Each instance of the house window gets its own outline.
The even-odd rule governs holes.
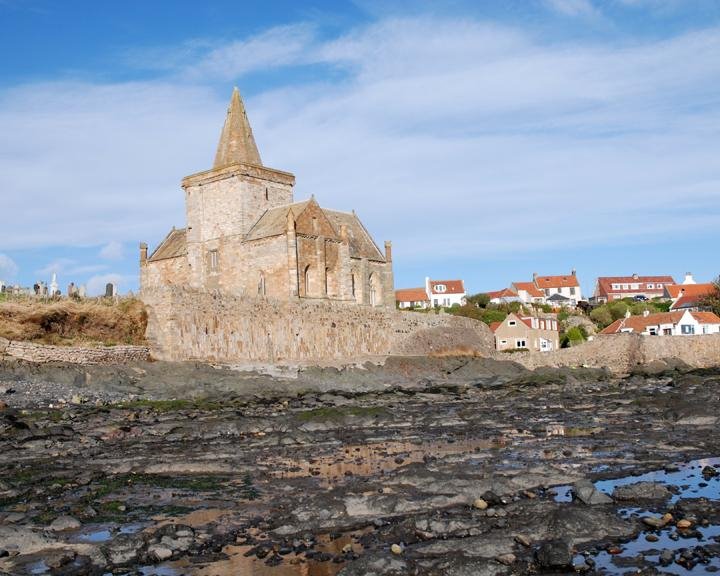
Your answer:
[[[508,322],[508,325],[511,326],[516,326],[516,321],[512,320]]]
[[[527,347],[525,339],[517,339],[516,342],[516,348],[525,348]]]
[[[507,344],[507,340],[501,340],[500,343],[501,345],[505,345]]]
[[[570,287],[570,295],[575,295],[575,287]]]
[[[691,335],[695,333],[694,326],[692,325],[681,325],[681,334],[686,335]]]
[[[439,284],[435,286],[435,291],[439,293],[444,293],[446,290],[446,286],[442,284]]]
[[[650,283],[647,284],[647,289],[654,289],[654,284]]]
[[[649,328],[649,334],[653,336],[657,335],[658,333],[658,331],[656,327],[653,327]]]
[[[209,265],[211,272],[216,272],[218,269],[218,261],[219,263],[218,254],[218,250],[211,250],[208,255]]]
[[[672,330],[669,328],[664,328],[663,331],[663,335],[672,335]]]
[[[433,305],[434,307],[438,307],[439,305],[439,300],[437,299],[433,299]]]
[[[656,286],[657,289],[661,289],[663,286],[664,285],[660,283],[659,282]]]

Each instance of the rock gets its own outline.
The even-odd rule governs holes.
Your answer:
[[[692,525],[692,521],[685,519],[683,519],[678,521],[676,525],[678,529],[687,529],[691,527]]]
[[[702,470],[701,472],[704,477],[713,477],[718,475],[719,474],[715,468],[711,466],[705,466]]]
[[[488,508],[488,503],[482,498],[477,498],[473,503],[473,507],[479,510],[484,510]]]
[[[70,516],[59,516],[49,525],[48,530],[53,531],[60,531],[76,529],[80,528],[81,524],[78,520]]]
[[[6,410],[8,406],[7,405],[4,401],[0,400],[0,411]]]
[[[652,528],[658,529],[664,527],[669,521],[664,517],[660,518],[652,516],[647,517],[643,517],[642,520],[644,524]]]
[[[597,490],[593,483],[586,479],[576,482],[573,486],[574,497],[587,505],[598,505],[612,503],[613,501],[609,496]]]
[[[645,537],[646,541],[651,542],[655,542],[659,541],[659,537],[657,535],[653,534],[647,534]]]
[[[668,565],[672,563],[674,559],[674,552],[669,549],[663,549],[659,556],[660,563],[664,565]]]
[[[515,535],[515,541],[522,545],[523,546],[527,547],[531,546],[532,541],[526,536],[522,534],[519,534]]]
[[[403,549],[401,545],[394,543],[391,547],[391,552],[396,555],[400,555],[403,553]]]
[[[173,554],[172,550],[163,546],[157,545],[153,545],[148,548],[148,553],[152,558],[156,560],[161,561],[167,560],[171,558]]]
[[[510,553],[506,554],[500,555],[495,558],[495,560],[501,564],[509,566],[510,565],[514,564],[516,561],[516,556]]]
[[[640,482],[638,483],[615,487],[612,495],[614,499],[623,501],[630,500],[665,500],[672,495],[666,486],[662,484],[654,482]]]
[[[542,568],[556,569],[557,568],[566,568],[572,566],[572,551],[569,542],[561,539],[556,539],[543,542],[536,551],[535,558],[538,565]]]

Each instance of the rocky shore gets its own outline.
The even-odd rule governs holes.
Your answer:
[[[550,369],[531,371],[511,362],[472,358],[391,358],[382,366],[368,364],[347,369],[311,368],[267,374],[196,364],[143,363],[121,366],[34,365],[6,358],[0,370],[0,574],[291,575],[597,573],[711,572],[720,568],[719,456],[720,370],[686,371],[656,365],[622,378],[600,369]]]

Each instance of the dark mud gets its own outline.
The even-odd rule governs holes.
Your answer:
[[[198,366],[148,365],[117,370],[5,365],[0,379],[0,523],[0,574],[290,575],[594,573],[705,573],[720,569],[717,460],[700,460],[719,456],[720,372],[672,372],[615,379],[599,371],[571,370],[530,373],[510,363],[460,359],[396,359],[384,368],[370,365],[346,371],[327,368],[266,375]]]

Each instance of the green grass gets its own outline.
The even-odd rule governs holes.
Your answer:
[[[385,408],[379,407],[362,407],[355,406],[351,407],[324,407],[301,412],[297,413],[297,417],[301,422],[335,420],[340,420],[346,417],[379,417],[387,414]]]
[[[210,400],[206,398],[201,398],[197,399],[181,399],[161,400],[141,399],[118,403],[110,406],[112,408],[127,410],[139,410],[144,409],[164,413],[186,410],[190,410],[213,411],[228,407],[228,403]]]

